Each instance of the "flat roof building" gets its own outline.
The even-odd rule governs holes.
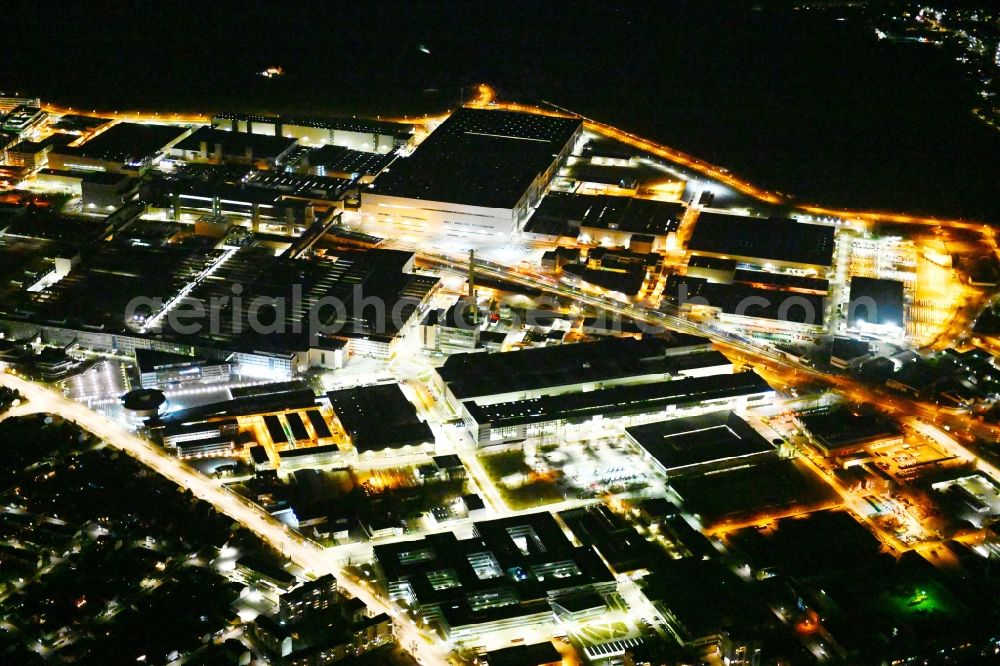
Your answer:
[[[551,602],[567,595],[583,592],[609,593],[617,587],[614,576],[591,547],[573,545],[550,512],[537,513],[474,523],[474,536],[462,540],[451,532],[432,534],[420,540],[375,545],[374,554],[378,569],[392,599],[405,602],[422,613],[426,619],[439,625],[446,637],[459,642],[491,631],[551,623],[554,618]]]
[[[838,336],[832,342],[830,362],[832,366],[842,369],[846,369],[859,363],[869,356],[870,346],[867,341]]]
[[[147,349],[135,349],[134,355],[142,386],[146,388],[161,388],[196,382],[224,381],[230,378],[234,369],[231,363]]]
[[[732,281],[752,287],[767,290],[786,290],[793,293],[799,293],[825,295],[829,292],[829,281],[821,278],[792,274],[739,268],[734,271]]]
[[[53,148],[53,142],[48,140],[40,141],[22,140],[8,147],[4,152],[7,166],[16,167],[26,167],[30,169],[36,169],[47,163],[47,155]]]
[[[795,418],[807,433],[812,444],[826,457],[854,454],[869,446],[903,442],[903,433],[893,420],[878,414],[857,414],[843,407],[800,413]]]
[[[225,131],[204,126],[171,147],[169,153],[172,158],[198,163],[221,164],[237,164],[256,165],[265,168],[273,168],[280,164],[292,151],[297,144],[296,140],[283,137]]]
[[[732,634],[749,634],[755,630],[774,626],[777,622],[772,612],[750,585],[717,561],[694,558],[684,558],[676,560],[664,560],[656,572],[642,580],[642,592],[666,620],[671,632],[683,645],[705,647],[718,642],[727,642],[722,637]],[[718,650],[728,657],[727,650]]]
[[[287,376],[300,366],[322,365],[332,367],[342,355],[330,346],[343,344],[346,353],[388,357],[439,282],[437,277],[412,273],[413,253],[391,250],[341,251],[333,258],[293,259],[275,256],[274,249],[262,246],[215,248],[202,242],[147,246],[105,243],[95,247],[63,278],[47,287],[44,294],[0,305],[0,320],[8,335],[41,336],[45,343],[64,347],[74,342],[86,349],[131,354],[136,348],[197,355],[234,364],[246,375]],[[158,316],[151,305],[134,308],[138,296],[170,302],[186,287],[187,303],[199,302],[208,309],[230,301],[235,284],[243,289],[243,300],[232,309],[217,314],[218,327],[174,330],[169,317]],[[8,229],[8,235],[25,226],[25,232],[38,236],[40,229],[55,240],[72,240],[71,234],[87,234],[83,241],[89,243],[117,221],[111,217],[103,222],[73,220],[69,225],[56,218],[32,214],[20,216]],[[267,321],[254,304],[264,302],[292,304],[296,306],[274,309],[280,320]],[[121,208],[118,222],[142,211],[142,205]],[[259,315],[269,330],[263,334],[249,319]],[[212,281],[194,279],[211,265],[214,269]],[[344,307],[323,307],[323,298],[338,298]],[[374,298],[384,305],[384,310],[370,306]]]
[[[521,226],[555,174],[559,164],[569,155],[582,131],[582,121],[517,112],[463,108],[455,112],[426,139],[409,158],[396,160],[390,172],[381,174],[371,190],[361,191],[362,214],[412,233],[461,237],[508,238]]]
[[[172,125],[157,125],[122,122],[113,125],[81,145],[73,147],[67,146],[54,149],[49,155],[49,166],[58,169],[93,171],[133,172],[157,163],[172,146],[190,134],[191,128]]]
[[[825,271],[833,264],[834,231],[832,227],[798,222],[792,219],[776,218],[763,219],[717,213],[701,212],[698,217],[687,248],[692,255],[718,257],[758,265],[770,264],[780,267],[811,269],[821,272]]]
[[[695,373],[700,362],[704,368],[714,368],[717,372],[732,373],[732,365],[720,358],[720,354],[705,354],[712,350],[707,339],[669,338],[627,338],[535,348],[494,354],[470,353],[452,355],[434,373],[433,380],[436,386],[454,407],[468,400],[486,404],[617,385],[662,380],[674,375]]]
[[[232,456],[238,450],[233,436],[220,436],[198,439],[194,439],[177,443],[174,449],[178,459],[184,459],[225,456]]]
[[[882,334],[901,334],[905,329],[905,304],[904,285],[901,281],[854,276],[850,278],[848,313],[848,327],[857,330]]]
[[[285,622],[294,623],[303,619],[311,613],[324,611],[332,608],[341,599],[337,582],[333,574],[326,574],[313,581],[309,581],[281,595],[278,601],[280,619]]]
[[[707,278],[673,274],[668,277],[663,292],[665,301],[682,308],[705,308],[719,312],[720,320],[760,331],[789,332],[819,332],[824,328],[826,317],[826,303],[824,297],[816,293],[763,288],[746,284],[714,282]]]
[[[428,311],[420,325],[421,344],[426,349],[449,353],[472,350],[479,346],[482,325],[486,320],[485,316],[480,316],[480,322],[476,322],[476,311],[467,300],[461,299],[446,309],[432,309]]]
[[[238,429],[238,422],[234,419],[221,419],[220,420],[189,422],[183,422],[173,421],[166,423],[162,431],[162,440],[165,447],[172,448],[183,442],[227,436],[233,439]]]
[[[16,95],[10,95],[0,92],[0,115],[8,113],[19,106],[24,106],[40,108],[42,104],[40,98],[34,97],[27,97]]]
[[[327,440],[332,439],[332,434],[328,424],[322,414],[317,409],[312,409],[306,412],[309,421],[316,435],[317,440],[322,444]]]
[[[256,472],[273,468],[270,459],[264,446],[256,445],[249,447],[248,452],[250,461]]]
[[[776,448],[745,420],[732,411],[720,411],[701,415],[657,422],[626,428],[625,432],[630,440],[636,444],[650,462],[668,477],[700,474],[734,467],[752,465],[777,455]]]
[[[48,114],[37,106],[25,104],[21,104],[12,109],[2,120],[0,126],[4,131],[11,132],[20,136],[24,136],[44,121]]]
[[[346,147],[352,150],[375,153],[389,153],[408,143],[412,137],[412,126],[403,124],[375,120],[354,118],[296,118],[235,113],[218,113],[212,120],[214,126],[221,130],[271,136],[279,136],[296,139],[305,144],[320,145],[329,144]]]
[[[289,412],[285,416],[287,422],[293,438],[297,446],[307,444],[312,441],[312,437],[306,428],[301,416],[299,412]]]
[[[604,504],[595,504],[562,511],[557,515],[582,545],[594,548],[611,571],[617,576],[641,576],[644,571],[650,570],[663,555],[662,551],[639,533],[635,526]],[[606,602],[602,599],[589,601],[575,598],[575,604],[561,603],[562,609],[556,609],[558,614],[571,621],[579,620],[581,614],[587,614],[593,609],[606,610]]]
[[[723,374],[619,386],[482,405],[470,400],[462,403],[463,418],[469,430],[481,446],[544,437],[582,438],[590,433],[594,419],[600,418],[604,429],[615,418],[625,427],[648,421],[653,417],[666,417],[691,407],[715,406],[720,408],[741,410],[751,406],[766,404],[773,399],[774,392],[764,379],[752,371],[733,374]]]
[[[387,450],[399,452],[410,449],[422,449],[434,443],[434,436],[429,426],[419,418],[415,408],[397,384],[372,385],[327,392],[327,397],[337,418],[359,455],[369,455]]]
[[[393,154],[384,154],[353,150],[344,146],[326,144],[309,150],[289,166],[313,175],[346,178],[373,176],[378,174],[396,158]]]
[[[561,236],[577,238],[582,242],[595,242],[610,245],[628,245],[635,237],[652,236],[655,249],[663,249],[675,241],[670,238],[676,232],[687,208],[681,203],[618,196],[582,194],[550,191],[543,198],[525,225],[525,232],[545,236]]]
[[[278,452],[279,468],[281,472],[291,472],[297,470],[331,466],[336,467],[347,467],[358,458],[350,452],[343,450],[335,444],[330,445],[312,446],[303,448],[287,449]]]
[[[519,645],[488,651],[485,656],[487,666],[560,666],[563,662],[562,656],[552,644],[552,642],[527,645]]]

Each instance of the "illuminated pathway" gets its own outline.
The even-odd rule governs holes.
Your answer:
[[[678,150],[605,123],[587,117],[549,102],[545,101],[552,109],[514,102],[497,101],[495,91],[486,84],[480,84],[477,88],[477,96],[465,106],[516,111],[541,115],[578,118],[583,120],[586,129],[621,142],[688,168],[763,202],[774,204],[789,203],[780,194],[760,188],[730,173],[728,169],[717,166]],[[984,231],[983,224],[965,220],[918,216],[892,212],[837,209],[812,205],[797,205],[798,210],[820,216],[830,216],[869,223],[882,222],[944,226]],[[992,236],[991,230],[985,231]]]
[[[448,665],[447,651],[439,640],[419,630],[410,618],[376,596],[364,586],[358,584],[337,567],[337,559],[319,545],[303,537],[251,502],[216,484],[200,473],[169,455],[161,449],[56,392],[7,373],[0,373],[0,384],[17,390],[29,401],[4,415],[15,416],[37,413],[56,414],[77,424],[114,447],[127,453],[159,474],[191,492],[196,497],[212,504],[217,510],[238,522],[307,571],[317,576],[327,573],[334,573],[341,587],[362,600],[370,608],[390,615],[399,631],[401,645],[416,646],[415,655],[421,664]]]
[[[164,123],[203,124],[211,122],[211,116],[203,114],[171,113],[163,112],[129,111],[121,112],[117,111],[83,110],[49,104],[43,104],[43,109],[46,113],[57,115],[77,115],[89,117],[104,118],[129,122],[160,122]]]

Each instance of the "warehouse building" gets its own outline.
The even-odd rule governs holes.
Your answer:
[[[534,438],[583,439],[611,427],[627,427],[696,410],[713,408],[739,411],[768,404],[773,400],[774,392],[764,379],[752,371],[733,374],[723,374],[628,385],[482,405],[470,400],[462,404],[463,421],[480,446],[508,443]]]
[[[397,384],[382,384],[331,391],[326,394],[335,415],[361,459],[369,458],[379,455],[398,455],[430,452],[433,448],[434,436],[428,424],[419,418],[415,408]]]
[[[712,281],[708,278],[674,274],[668,277],[663,293],[666,302],[686,310],[697,309],[715,313],[720,321],[730,325],[741,332],[789,338],[804,334],[815,335],[823,332],[827,317],[827,302],[823,295],[807,290],[789,290],[778,288],[768,288],[758,283],[728,283]]]
[[[676,246],[676,232],[687,208],[681,203],[607,195],[590,195],[551,191],[544,197],[525,225],[525,236],[554,239],[560,237],[572,237],[583,243],[596,243],[630,247],[642,244],[644,236],[652,238],[652,247],[643,251],[671,249]]]
[[[509,238],[521,227],[581,135],[583,123],[579,120],[505,111],[462,108],[455,112],[430,135],[409,158],[397,160],[390,171],[379,177],[372,188],[361,193],[361,213],[371,219],[391,224],[402,233],[484,239]]]
[[[172,158],[196,163],[248,165],[264,169],[272,169],[281,164],[284,159],[289,156],[297,144],[295,140],[276,136],[229,132],[208,127],[201,127],[187,137],[170,148],[169,154]]]
[[[497,354],[467,353],[451,355],[431,378],[435,387],[454,409],[458,410],[465,401],[473,401],[482,405],[570,392],[587,391],[619,385],[658,381],[677,376],[733,373],[733,365],[725,356],[711,348],[711,343],[707,339],[679,335],[672,337],[645,338],[640,340],[630,338],[614,338],[591,342],[525,349]]]
[[[755,218],[717,213],[703,212],[698,215],[687,249],[694,256],[704,256],[735,260],[742,263],[760,267],[811,271],[821,275],[833,265],[834,239],[835,235],[832,227],[798,222],[792,219],[780,218]]]
[[[390,153],[408,144],[412,136],[412,128],[408,125],[364,119],[326,118],[294,118],[233,113],[220,113],[213,117],[212,122],[215,127],[221,130],[267,136],[277,136],[296,139],[305,144],[319,145],[330,144],[364,152],[377,153]]]
[[[160,161],[174,145],[191,134],[192,128],[169,125],[152,125],[122,122],[114,125],[90,139],[82,145],[57,147],[49,153],[48,164],[50,168],[63,170],[106,171],[126,173],[135,173]]]
[[[859,453],[868,447],[901,444],[903,440],[903,433],[894,421],[879,414],[858,414],[842,407],[795,414],[795,419],[806,433],[812,445],[825,457],[841,457]]]
[[[905,295],[903,281],[855,276],[850,278],[848,313],[848,327],[859,332],[883,335],[900,336],[905,330]]]

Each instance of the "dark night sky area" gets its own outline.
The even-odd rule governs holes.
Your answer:
[[[399,114],[433,112],[457,105],[462,86],[486,80],[508,99],[547,100],[649,136],[729,168],[757,184],[795,194],[799,200],[859,208],[872,207],[1000,221],[994,206],[1000,186],[1000,135],[971,116],[973,88],[944,49],[879,42],[865,17],[845,11],[795,12],[768,2],[762,12],[747,3],[715,2],[536,4],[486,3],[399,4],[374,8],[352,3],[112,3],[58,7],[16,2],[5,3],[6,38],[0,65],[0,89],[30,91],[46,99],[96,108],[221,109],[315,113]],[[253,74],[270,65],[282,65],[288,74],[268,81]]]

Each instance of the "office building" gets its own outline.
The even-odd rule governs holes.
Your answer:
[[[38,169],[46,164],[49,152],[53,149],[53,141],[35,141],[23,140],[5,149],[5,155],[6,165],[13,167],[24,167],[30,169]]]
[[[461,539],[451,532],[429,535],[421,540],[375,545],[374,554],[380,577],[393,600],[404,602],[421,613],[424,620],[438,627],[448,639],[458,642],[472,640],[490,631],[551,624],[554,619],[552,603],[568,595],[584,592],[611,593],[617,586],[614,577],[592,548],[573,545],[550,513],[536,513],[527,515],[475,523],[473,537]]]
[[[447,309],[433,309],[428,311],[420,325],[421,345],[424,349],[449,353],[474,350],[480,345],[481,327],[486,316],[480,314],[480,322],[475,321],[473,307],[466,300],[461,300]]]
[[[20,137],[24,137],[43,122],[47,117],[47,113],[43,111],[40,107],[22,104],[12,109],[2,120],[0,124],[0,129],[16,134]]]
[[[42,105],[40,98],[25,97],[14,95],[7,95],[0,92],[0,115],[9,113],[18,107],[25,107],[40,108]]]
[[[173,387],[194,382],[203,382],[224,381],[230,379],[234,371],[233,365],[225,361],[214,361],[207,359],[146,349],[135,349],[134,355],[142,386],[146,388],[156,388]]]

